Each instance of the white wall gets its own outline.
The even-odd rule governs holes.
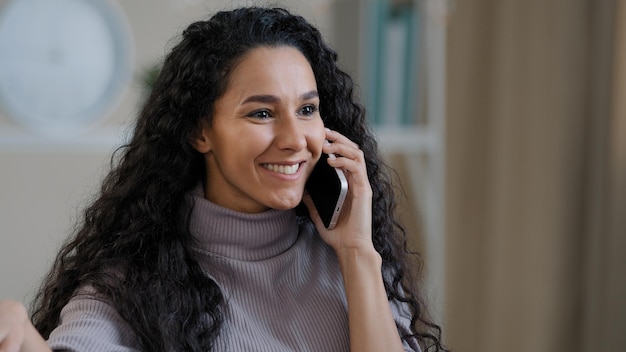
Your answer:
[[[137,82],[133,81],[119,104],[112,114],[99,123],[93,132],[79,139],[50,142],[31,135],[0,110],[0,132],[17,129],[21,133],[16,144],[0,143],[0,298],[11,298],[28,302],[51,263],[61,242],[70,231],[74,220],[93,194],[107,169],[111,152],[122,140],[120,134],[135,116],[140,90]],[[135,47],[135,69],[137,73],[149,66],[164,55],[172,44],[172,39],[184,29],[192,20],[204,18],[216,10],[233,7],[238,4],[250,4],[261,3],[252,1],[198,0],[135,0],[118,2],[127,17],[133,32]],[[311,1],[286,1],[278,2],[310,19],[324,32],[330,31],[326,21],[330,0]],[[0,1],[0,12],[5,2]]]

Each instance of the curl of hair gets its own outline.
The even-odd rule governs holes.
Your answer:
[[[373,194],[373,243],[382,257],[388,299],[406,303],[411,308],[413,334],[403,339],[417,339],[421,345],[443,351],[440,328],[428,320],[415,283],[415,273],[409,260],[404,229],[394,218],[395,203],[389,172],[378,153],[378,147],[368,127],[364,109],[355,99],[353,81],[337,65],[337,54],[325,44],[318,30],[301,17],[293,15],[284,9],[250,7],[216,13],[210,20],[192,23],[182,34],[182,38],[166,57],[153,88],[138,117],[131,140],[114,153],[111,170],[103,181],[99,195],[85,211],[81,223],[61,249],[33,304],[32,319],[37,329],[46,339],[59,322],[60,311],[80,287],[91,287],[107,298],[118,312],[134,329],[142,348],[152,351],[184,350],[189,351],[210,351],[222,327],[224,299],[216,283],[205,275],[190,252],[189,216],[191,208],[186,195],[205,175],[202,157],[189,143],[203,121],[210,123],[215,102],[226,90],[229,74],[247,51],[260,46],[291,46],[302,52],[312,66],[317,81],[321,104],[320,111],[326,126],[340,132],[359,145],[364,153]]]

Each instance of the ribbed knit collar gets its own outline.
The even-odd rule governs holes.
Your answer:
[[[297,218],[294,210],[283,211],[270,209],[261,213],[248,214],[239,212],[216,205],[205,198],[202,185],[192,190],[193,208],[190,221],[190,230],[196,241],[197,249],[230,258],[245,261],[258,261],[275,257],[290,248],[297,241],[299,230]]]

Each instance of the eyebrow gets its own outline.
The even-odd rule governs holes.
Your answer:
[[[252,102],[267,103],[274,103],[280,101],[279,97],[272,95],[254,95],[246,98],[242,103],[243,104]],[[319,97],[319,93],[316,91],[311,91],[301,95],[300,98],[302,100],[308,100]]]

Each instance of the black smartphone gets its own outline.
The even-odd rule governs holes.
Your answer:
[[[324,226],[328,229],[333,229],[337,223],[348,189],[348,182],[342,170],[330,166],[327,161],[328,155],[323,153],[315,166],[306,184],[306,188],[323,222]]]

